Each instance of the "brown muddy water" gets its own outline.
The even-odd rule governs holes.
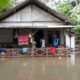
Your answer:
[[[80,80],[80,56],[75,56],[75,54],[71,54],[71,57],[60,57],[62,58],[56,57],[34,57],[18,58],[0,58],[0,80]]]

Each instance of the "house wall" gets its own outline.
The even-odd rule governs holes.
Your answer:
[[[67,47],[71,48],[70,47],[70,38],[68,34],[66,32],[65,37],[66,42],[65,40],[66,46]]]
[[[68,48],[73,48],[71,49],[75,50],[75,38],[74,33],[71,37],[68,35],[69,34],[65,32],[65,43]]]
[[[65,33],[64,29],[61,29],[60,41],[61,45],[64,46],[65,44],[65,38],[64,35],[65,37],[64,31]]]
[[[0,29],[0,43],[12,43],[13,45],[13,29],[9,29],[11,28],[7,29]],[[30,34],[32,33],[33,29],[21,28],[19,28],[19,35]],[[61,44],[64,44],[64,39],[63,35],[64,37],[63,30],[61,29],[57,30],[61,33],[60,36],[61,34],[60,39]],[[44,30],[45,37],[46,43],[47,46],[48,44],[48,33],[49,33],[47,28],[46,30]],[[53,31],[54,32],[56,30],[52,29],[54,30],[50,29],[49,30],[51,30],[51,33]],[[36,29],[34,33],[37,31]]]
[[[51,15],[47,12],[46,12],[43,10],[39,8],[34,5],[33,6],[32,8],[30,4],[29,6],[28,6],[25,8],[16,13],[8,18],[2,21],[5,22],[25,22],[38,21],[36,22],[41,21],[47,21],[58,22],[62,22],[60,20],[55,17]]]
[[[0,43],[12,43],[13,41],[13,29],[0,29]],[[28,34],[33,30],[27,29],[19,29],[19,34],[23,35],[24,34]]]
[[[12,29],[0,29],[0,43],[11,43],[12,41]]]
[[[74,51],[75,49],[75,37],[74,34],[71,38],[71,49],[72,47]]]
[[[29,34],[32,33],[32,29],[21,28],[23,29],[19,29],[19,35]]]
[[[69,33],[66,33],[64,29],[64,32],[63,29],[61,29],[57,31],[60,31],[61,35],[60,33],[60,39],[61,45],[64,45],[64,41],[66,46],[70,48],[70,47],[74,49],[75,49],[75,36],[74,35],[70,38],[68,34]],[[11,44],[12,43],[13,45],[13,29],[0,29],[0,42],[1,44],[5,44],[6,42],[6,44],[10,43]],[[19,34],[21,35],[25,34],[29,34],[32,33],[33,30],[32,29],[22,28],[24,29],[19,29]],[[48,45],[48,30],[47,29],[43,31],[45,31],[44,34],[45,32],[45,36],[46,40],[45,38],[46,46]],[[48,29],[54,32],[56,30],[52,29],[54,30]],[[65,35],[65,39],[64,37]]]

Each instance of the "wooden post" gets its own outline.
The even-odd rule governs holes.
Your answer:
[[[31,56],[34,56],[34,40],[32,35],[32,49]]]
[[[45,45],[45,51],[47,57],[47,50],[46,43],[47,45],[46,34],[46,29],[45,28],[44,33]]]

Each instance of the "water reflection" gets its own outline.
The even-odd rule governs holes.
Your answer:
[[[80,67],[80,58],[77,59],[77,64],[76,62],[76,58],[78,57],[75,57],[75,53],[73,51],[71,54],[71,57],[62,57],[62,59],[60,59],[57,57],[43,57],[27,58],[23,59],[19,58],[11,59],[13,60],[5,59],[0,59],[0,80],[79,80],[80,70],[79,65]]]
[[[71,66],[75,66],[76,64],[75,53],[76,52],[72,51],[71,56]]]
[[[21,64],[25,67],[27,67],[28,66],[28,62],[25,61]]]

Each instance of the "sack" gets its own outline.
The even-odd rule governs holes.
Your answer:
[[[50,53],[52,54],[56,54],[55,53],[57,49],[55,47],[51,47],[50,49]]]

